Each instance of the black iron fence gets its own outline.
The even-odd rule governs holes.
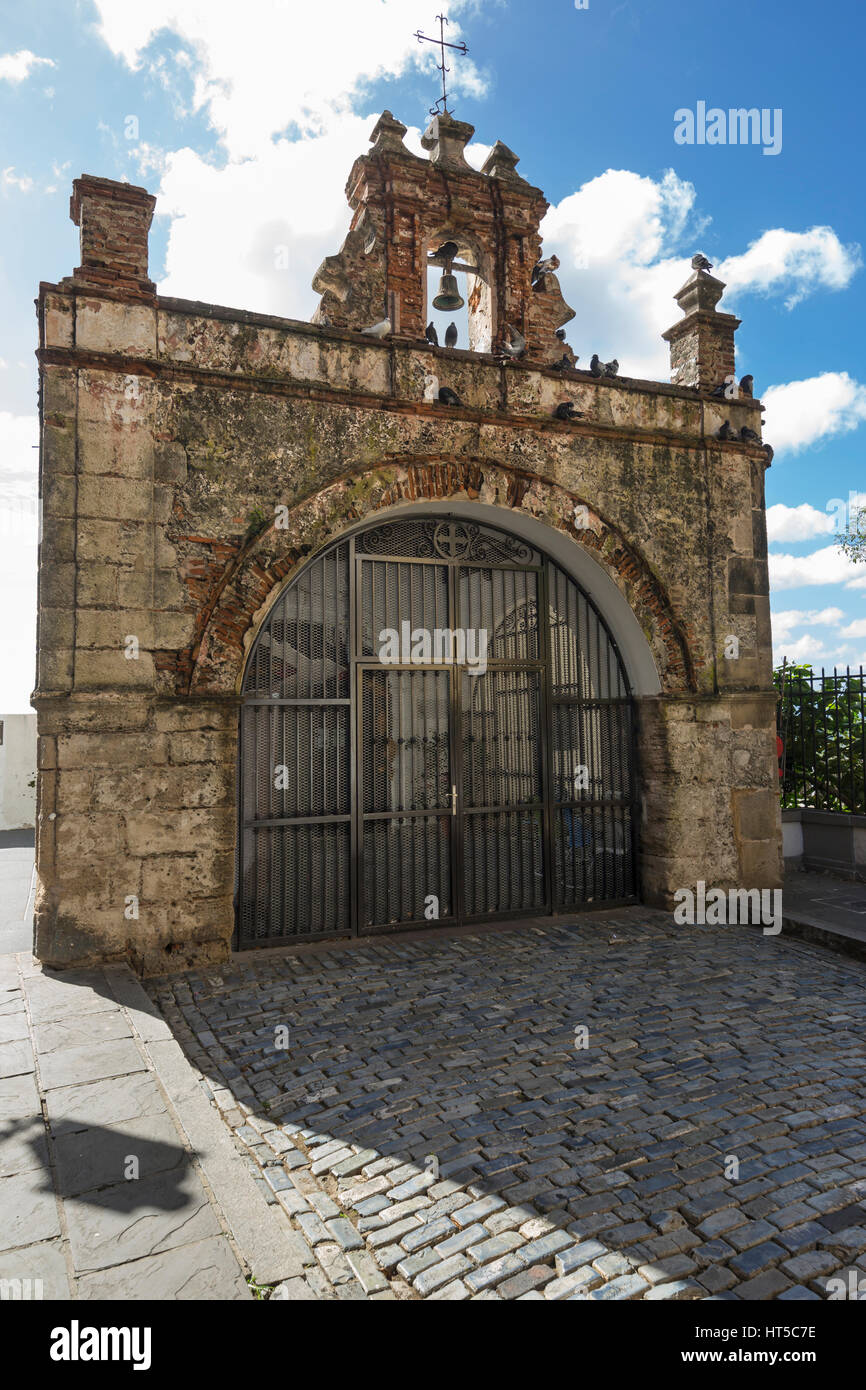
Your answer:
[[[810,666],[785,664],[775,672],[775,685],[779,692],[778,731],[783,746],[780,758],[782,809],[804,808],[866,815],[866,673],[863,668],[815,672]]]

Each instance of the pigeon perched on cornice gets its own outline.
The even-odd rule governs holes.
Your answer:
[[[554,413],[555,418],[564,421],[573,421],[583,417],[583,412],[576,411],[572,401],[566,401],[557,406]]]
[[[459,406],[463,404],[457,393],[447,386],[440,387],[438,399],[441,404],[452,406]]]
[[[738,437],[736,433],[731,426],[730,421],[726,420],[718,431],[718,438],[727,441],[736,441]]]
[[[603,374],[603,365],[600,360],[598,354],[593,354],[590,364],[590,372],[595,377],[601,377]]]
[[[558,341],[565,342],[566,336],[566,332],[565,328],[560,328],[556,330],[555,335]]]
[[[365,335],[371,336],[377,338],[383,338],[391,334],[392,330],[392,326],[390,318],[386,318],[379,322],[362,330]]]
[[[612,361],[604,364],[603,369],[603,374],[607,377],[617,377],[619,370],[619,363],[617,359],[613,359]]]
[[[437,331],[434,323],[432,321],[427,325],[425,337],[427,342],[434,346],[439,346],[439,340]]]
[[[730,399],[734,393],[732,387],[732,383],[726,381],[713,388],[711,393],[712,397],[722,399]]]
[[[743,442],[748,443],[754,443],[760,445],[761,441],[760,436],[753,430],[747,426],[743,426],[740,431],[740,437]]]
[[[754,385],[754,378],[752,374],[747,374],[740,379],[739,385],[739,389],[742,394],[750,398],[753,397]]]
[[[506,322],[505,328],[509,336],[507,340],[503,342],[501,351],[504,356],[515,361],[525,352],[526,339],[514,326]]]
[[[553,365],[553,370],[560,371],[573,370],[575,365],[579,358],[575,356],[574,363],[568,355],[564,354],[560,360]]]
[[[531,279],[533,286],[547,273],[556,273],[561,263],[558,256],[554,255],[548,258],[540,260],[533,269]]]
[[[713,265],[709,261],[704,255],[698,253],[692,258],[691,265],[694,270],[708,273],[713,269]]]
[[[446,330],[445,339],[445,347],[452,348],[456,347],[458,340],[458,329],[456,323],[452,322]]]

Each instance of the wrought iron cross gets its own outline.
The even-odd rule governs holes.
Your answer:
[[[466,55],[469,51],[465,42],[457,44],[447,42],[444,38],[444,28],[449,22],[448,18],[440,14],[436,16],[440,24],[440,39],[430,38],[417,31],[415,36],[419,42],[430,42],[440,47],[441,55],[441,61],[437,66],[441,70],[442,79],[443,95],[430,110],[430,114],[434,116],[440,114],[440,105],[444,114],[450,114],[447,104],[446,74],[451,70],[446,64],[445,48],[449,48]]]

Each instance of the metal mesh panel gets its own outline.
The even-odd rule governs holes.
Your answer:
[[[539,672],[496,670],[479,676],[462,675],[462,710],[463,744],[462,790],[464,807],[513,807],[539,802],[542,796],[542,768],[540,730],[540,676]]]
[[[540,635],[537,572],[530,570],[461,568],[459,575],[459,623],[462,629],[485,633],[488,659],[492,661],[510,661],[517,662],[538,660],[540,652]]]
[[[626,805],[601,808],[562,808],[555,814],[554,839],[555,901],[559,907],[575,907],[593,902],[624,899],[633,896],[635,873],[631,811]]]
[[[278,827],[262,826],[244,831],[243,873],[239,915],[241,945],[309,935],[347,932],[351,925],[351,900],[347,888],[350,864],[350,826],[348,822]]]
[[[247,819],[269,819],[349,815],[350,809],[351,759],[348,706],[309,705],[293,706],[264,704],[245,707],[242,716],[245,744],[249,754],[244,760],[243,802]]]
[[[448,672],[377,670],[364,672],[362,709],[363,809],[365,813],[446,809],[450,806],[449,681]]]
[[[632,730],[632,713],[630,702],[597,705],[569,702],[553,704],[552,763],[554,800],[558,802],[590,800],[630,800],[632,793],[631,758]]]
[[[607,630],[594,607],[576,584],[556,566],[549,565],[551,686],[554,697],[570,697],[585,700],[593,699],[628,698],[629,692],[619,655]]]
[[[277,601],[258,640],[244,678],[244,693],[273,698],[333,700],[349,698],[349,590],[348,545],[342,544],[318,558],[300,574]]]
[[[451,896],[451,817],[437,816],[397,818],[368,821],[363,828],[363,927],[378,930],[392,925],[445,919],[453,915]],[[433,914],[432,918],[424,917],[428,906]],[[429,900],[434,897],[437,901],[434,907]]]
[[[402,624],[408,624],[409,650],[406,658],[411,657],[411,633],[420,629],[432,633],[449,628],[448,573],[446,566],[377,561],[370,560],[361,564],[362,656],[379,660],[389,632],[395,633],[402,644]]]
[[[469,813],[464,820],[464,911],[467,916],[539,910],[545,905],[544,859],[541,811],[524,810],[498,813]]]
[[[238,934],[240,946],[274,940],[341,933],[351,929],[351,803],[349,547],[345,542],[314,560],[277,600],[257,640],[243,680],[247,703],[241,710],[240,857],[238,892]]]

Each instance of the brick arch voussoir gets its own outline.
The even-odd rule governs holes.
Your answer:
[[[359,474],[348,475],[298,503],[286,517],[279,518],[233,550],[221,566],[214,566],[210,591],[200,608],[195,641],[176,665],[187,694],[237,693],[240,689],[246,658],[255,636],[282,587],[314,555],[352,526],[395,504],[475,500],[528,515],[559,530],[592,555],[620,588],[646,635],[659,666],[663,689],[668,692],[688,692],[697,690],[695,664],[687,632],[662,585],[636,547],[588,501],[552,481],[484,460],[423,457],[412,461],[389,462]]]

